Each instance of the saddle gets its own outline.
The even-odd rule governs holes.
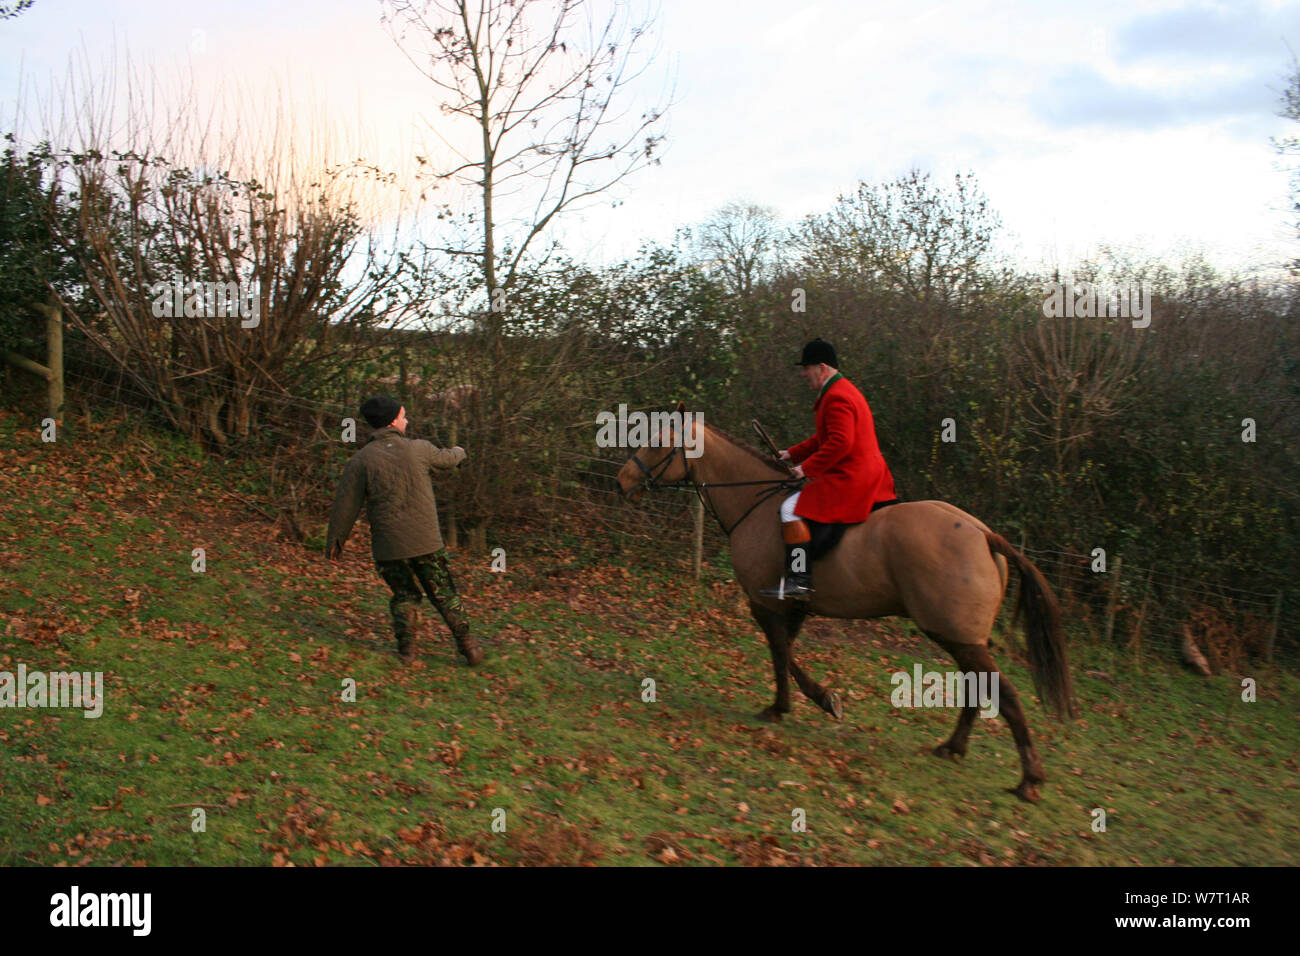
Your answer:
[[[830,553],[840,542],[847,529],[861,523],[824,523],[805,518],[803,520],[809,528],[810,538],[808,545],[808,554],[810,562],[816,562]],[[883,507],[899,503],[900,499],[895,498],[890,500],[877,502],[871,507],[871,514]]]

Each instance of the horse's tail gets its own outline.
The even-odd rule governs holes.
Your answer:
[[[1017,615],[1023,613],[1030,668],[1037,692],[1049,712],[1074,718],[1078,716],[1069,668],[1059,606],[1047,581],[1037,567],[1000,535],[987,530],[985,534],[991,552],[1005,556],[1019,570],[1021,582]]]

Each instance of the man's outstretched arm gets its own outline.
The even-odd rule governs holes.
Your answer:
[[[449,449],[441,449],[428,442],[424,442],[430,470],[437,468],[447,469],[459,465],[467,456],[465,450],[459,446],[455,446]]]

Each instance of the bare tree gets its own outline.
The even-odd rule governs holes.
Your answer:
[[[451,256],[478,259],[488,303],[516,284],[526,255],[559,215],[604,192],[637,169],[656,162],[662,136],[651,131],[663,118],[663,108],[653,108],[628,121],[621,111],[628,88],[650,65],[638,62],[639,48],[650,29],[649,21],[627,25],[617,9],[584,39],[576,34],[583,0],[559,0],[551,5],[507,0],[384,0],[385,18],[405,56],[439,89],[444,113],[473,127],[473,146],[459,152],[463,161],[434,175],[469,188],[477,195],[478,211],[468,216],[473,241],[440,249]],[[488,308],[484,316],[491,329],[493,355],[500,357],[504,310]],[[516,214],[503,216],[503,207],[514,204]]]
[[[96,99],[88,91],[114,86],[113,73],[93,74],[86,65],[81,75],[70,73],[63,116],[74,116],[74,128],[46,128],[50,139],[67,144],[44,152],[54,172],[46,217],[62,250],[78,262],[85,285],[83,300],[60,299],[71,324],[180,430],[220,445],[251,434],[271,400],[286,396],[320,397],[331,380],[348,376],[356,359],[375,345],[373,330],[410,303],[415,269],[407,256],[380,241],[366,219],[365,198],[386,175],[360,161],[332,166],[324,156],[300,154],[289,133],[272,125],[270,142],[256,143],[246,123],[239,136],[222,136],[198,118],[202,111],[189,98],[169,104],[173,115],[159,116],[154,105],[165,99],[156,85],[129,79],[124,116],[108,98]]]
[[[1291,74],[1282,95],[1283,108],[1277,114],[1282,117],[1300,124],[1300,62],[1293,57]],[[1296,228],[1300,232],[1300,164],[1292,170],[1290,190],[1292,209],[1297,215]],[[1293,135],[1274,140],[1274,146],[1278,152],[1284,155],[1300,155],[1300,135]],[[1291,270],[1300,275],[1300,257],[1291,261]]]
[[[11,19],[16,17],[26,10],[33,6],[35,0],[17,0],[12,6],[8,4],[0,5],[0,21]]]
[[[854,194],[840,197],[830,213],[807,217],[794,234],[794,245],[802,254],[804,267],[813,273],[861,279],[905,295],[921,303],[956,304],[969,291],[979,287],[999,222],[972,176],[957,174],[949,191],[930,184],[930,176],[915,170],[893,182],[875,187],[862,183]]]
[[[776,214],[772,209],[749,202],[732,201],[720,208],[699,229],[698,248],[708,263],[719,271],[732,292],[745,299],[749,298],[756,283],[770,266],[778,248],[780,229]]]
[[[1079,463],[1079,450],[1096,438],[1101,426],[1123,414],[1132,404],[1142,338],[1140,332],[1133,329],[1128,319],[1084,318],[1049,318],[1037,315],[1032,324],[1023,329],[1021,337],[1021,361],[1017,370],[1029,414],[1025,423],[1032,433],[1043,440],[1052,453],[1057,480],[1062,481]]]
[[[383,0],[384,18],[401,50],[434,86],[448,122],[432,130],[458,159],[441,162],[419,158],[432,169],[436,184],[461,187],[471,199],[469,207],[457,212],[449,201],[444,214],[457,228],[453,238],[433,248],[456,264],[470,265],[468,299],[480,307],[461,311],[479,346],[468,353],[457,384],[473,385],[476,398],[470,408],[471,461],[466,464],[478,498],[470,523],[479,523],[477,547],[482,545],[483,525],[525,493],[525,475],[517,459],[566,377],[596,358],[587,338],[570,333],[564,315],[535,312],[542,303],[555,302],[539,266],[555,256],[558,244],[546,236],[561,215],[595,201],[634,171],[658,162],[663,107],[631,111],[626,98],[654,59],[643,50],[652,22],[629,22],[620,5],[606,18],[593,21],[583,0],[547,3],[495,0]]]

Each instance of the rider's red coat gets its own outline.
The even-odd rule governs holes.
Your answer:
[[[795,511],[801,517],[828,523],[858,523],[866,520],[874,503],[896,498],[893,478],[878,446],[872,414],[866,400],[853,384],[842,376],[826,388],[814,406],[816,432],[814,436],[788,449],[793,463],[802,465],[809,482],[802,489]]]

